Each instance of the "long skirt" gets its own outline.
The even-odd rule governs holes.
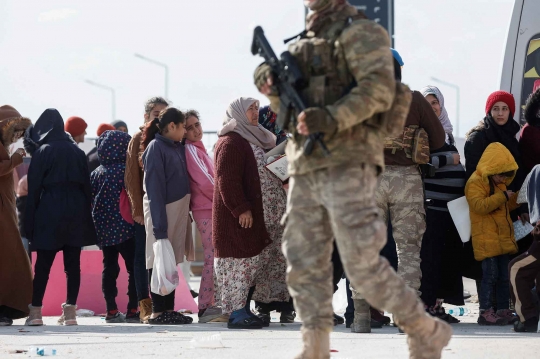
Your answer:
[[[214,264],[216,280],[219,289],[223,314],[229,314],[245,306],[249,290],[252,286],[256,287],[253,299],[261,302],[268,303],[275,301],[283,302],[288,301],[290,297],[285,280],[286,276],[286,261],[281,249],[281,240],[283,229],[279,225],[267,228],[273,242],[258,255],[250,258],[214,258]]]

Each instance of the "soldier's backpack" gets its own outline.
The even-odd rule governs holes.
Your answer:
[[[415,164],[425,164],[429,163],[430,158],[429,143],[429,139],[426,131],[418,126],[412,125],[404,128],[402,132],[399,135],[386,137],[385,142],[385,149],[391,149],[393,154],[399,150],[403,150],[407,158],[410,158]]]

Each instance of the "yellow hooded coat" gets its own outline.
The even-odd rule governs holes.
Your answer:
[[[504,192],[515,177],[506,178],[505,184],[493,186],[494,194],[490,195],[490,181],[489,176],[511,171],[517,172],[518,166],[512,155],[505,146],[497,142],[489,145],[484,152],[475,171],[466,184],[465,193],[470,209],[470,214],[472,233],[472,242],[476,261],[507,254],[515,254],[518,250],[514,235],[513,224],[509,213],[520,206],[516,203],[518,193],[514,193],[508,200]]]

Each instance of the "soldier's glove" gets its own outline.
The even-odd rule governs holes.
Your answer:
[[[257,67],[254,74],[254,82],[256,87],[260,91],[262,87],[266,84],[269,78],[275,79],[277,77],[273,73],[271,67],[265,63],[263,63]],[[269,96],[278,96],[277,89],[273,86],[271,86],[272,92]]]
[[[305,121],[310,134],[321,133],[325,133],[325,139],[329,139],[334,136],[337,132],[337,123],[330,115],[327,110],[323,108],[311,107],[304,110],[305,116],[306,114]]]

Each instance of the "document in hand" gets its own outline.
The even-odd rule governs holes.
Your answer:
[[[463,243],[465,243],[469,241],[471,237],[471,224],[469,210],[469,206],[465,196],[449,202],[448,203],[448,209],[458,232]]]
[[[288,173],[288,161],[286,156],[282,156],[267,165],[266,164],[266,168],[284,182],[285,181],[290,177]]]

